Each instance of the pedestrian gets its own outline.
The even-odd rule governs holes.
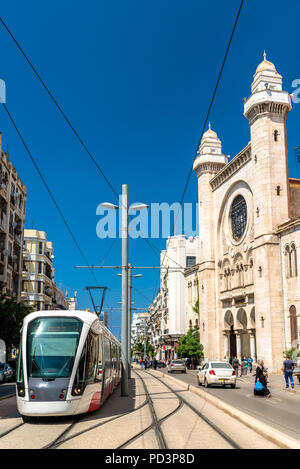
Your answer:
[[[244,356],[241,361],[241,376],[243,376],[247,374],[247,372],[246,365],[247,363]]]
[[[187,369],[190,369],[191,363],[191,359],[188,357],[186,361],[186,365]]]
[[[264,363],[262,359],[258,360],[257,365],[255,376],[255,380],[254,393],[255,396],[264,396],[270,398],[271,394],[268,388],[267,389],[266,381],[264,373],[265,368],[264,367]]]
[[[233,360],[231,356],[229,359],[229,364],[232,365]]]
[[[253,365],[253,361],[252,357],[249,356],[247,361],[248,363],[248,367],[249,373],[252,373]]]
[[[198,361],[197,358],[194,358],[193,361],[193,367],[196,371],[198,365]]]
[[[235,356],[232,362],[232,365],[235,371],[236,376],[238,377],[239,361],[236,356]]]
[[[289,387],[289,380],[291,384],[291,388],[294,389],[293,371],[294,367],[294,363],[291,359],[289,355],[287,355],[286,358],[283,363],[283,370],[286,383],[286,389],[290,388]]]
[[[155,371],[157,367],[157,361],[155,357],[153,357],[152,362],[152,367]]]

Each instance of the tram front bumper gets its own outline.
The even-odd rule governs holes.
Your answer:
[[[26,416],[60,416],[73,415],[77,413],[76,410],[77,410],[80,399],[67,400],[62,402],[58,401],[47,402],[43,401],[38,402],[34,402],[21,399],[18,399],[17,405],[19,413]]]

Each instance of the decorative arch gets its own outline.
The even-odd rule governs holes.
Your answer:
[[[236,318],[237,326],[238,329],[247,329],[247,315],[244,309],[242,308],[240,308],[237,312]]]
[[[234,318],[232,312],[229,310],[227,310],[224,316],[224,329],[226,330],[230,330],[233,326],[234,328]]]

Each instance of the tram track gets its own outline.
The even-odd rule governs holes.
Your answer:
[[[234,449],[240,449],[240,446],[228,435],[208,418],[204,415],[182,396],[162,379],[147,371],[143,370],[134,370],[133,372],[141,382],[143,386],[146,398],[140,405],[135,408],[123,413],[107,419],[107,420],[97,423],[70,435],[69,434],[88,414],[83,414],[75,418],[68,427],[63,430],[55,439],[40,448],[43,449],[55,449],[67,442],[83,435],[93,430],[104,426],[125,416],[138,411],[148,404],[152,422],[148,426],[120,444],[116,449],[124,449],[150,431],[154,431],[159,449],[169,449],[163,432],[162,425],[167,419],[173,416],[185,406],[191,410],[196,414],[220,436]],[[145,376],[153,378],[167,388],[169,393],[177,398],[178,402],[177,406],[171,411],[162,417],[158,418],[153,398],[151,397],[151,393],[145,381]],[[23,422],[0,434],[1,438],[27,424]],[[162,394],[162,391],[156,394]]]
[[[139,410],[148,404],[149,399],[148,395],[145,400],[141,404],[135,408],[121,414],[99,423],[92,426],[84,430],[80,431],[69,437],[65,436],[82,420],[90,414],[83,414],[75,418],[70,425],[53,440],[49,443],[40,449],[54,449],[58,447],[65,442],[82,435],[87,432],[123,417],[131,413],[135,412]],[[25,427],[30,421],[34,421],[38,422],[42,418],[37,418],[31,417],[27,423],[22,422],[5,431],[0,434],[0,439],[2,438],[23,426]],[[107,402],[106,400],[104,404]]]
[[[150,375],[164,385],[182,401],[182,403],[195,413],[208,425],[220,436],[228,443],[232,446],[232,449],[242,449],[239,444],[235,441],[228,435],[216,425],[208,418],[185,399],[181,396],[180,396],[178,392],[173,389],[160,378],[151,373],[149,373]]]
[[[135,369],[135,374],[141,379],[146,395],[149,399],[149,405],[152,418],[152,423],[146,428],[138,433],[137,434],[121,444],[117,449],[124,449],[130,444],[135,441],[146,433],[152,429],[154,429],[158,443],[160,449],[168,449],[166,441],[163,433],[161,428],[161,424],[167,419],[173,415],[180,410],[183,404],[182,399],[178,398],[179,402],[178,406],[164,417],[158,420],[154,406],[153,399],[152,399],[144,380]]]

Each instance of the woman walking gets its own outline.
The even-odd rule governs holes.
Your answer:
[[[271,394],[268,388],[267,389],[266,381],[264,373],[264,364],[263,360],[258,360],[257,365],[255,376],[255,380],[254,395],[265,396],[269,398],[271,397]]]

